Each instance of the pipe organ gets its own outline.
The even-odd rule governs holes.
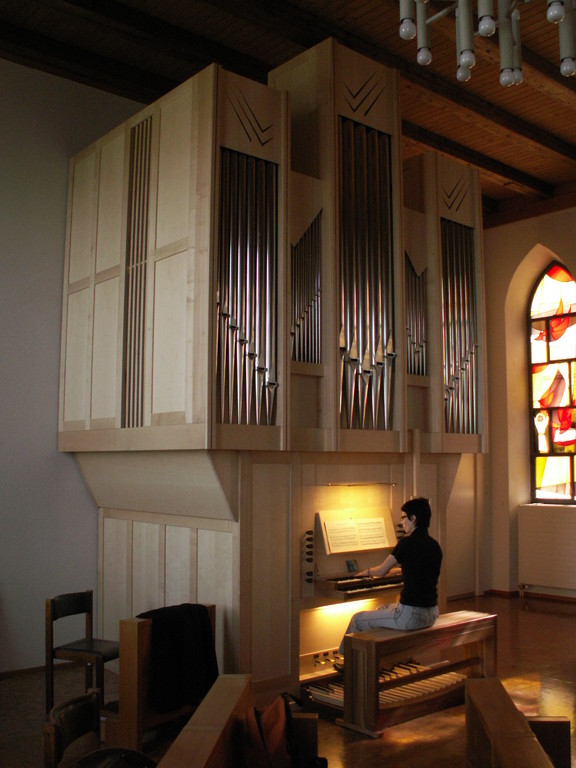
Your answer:
[[[252,672],[258,692],[295,686],[303,669],[321,675],[353,610],[383,601],[374,585],[348,584],[347,560],[361,568],[381,561],[382,550],[342,552],[337,573],[322,579],[315,518],[321,510],[347,511],[353,488],[355,509],[389,509],[393,522],[404,499],[417,493],[431,497],[440,539],[442,511],[455,476],[452,456],[485,450],[481,275],[478,182],[472,170],[430,154],[401,162],[397,73],[328,39],[270,73],[266,86],[210,66],[71,160],[63,309],[59,447],[74,454],[99,509],[99,623],[104,635],[114,637],[118,620],[161,605],[187,601],[216,604],[220,670]],[[400,574],[383,589],[390,598],[398,593]],[[314,532],[302,552],[299,542],[306,531]]]

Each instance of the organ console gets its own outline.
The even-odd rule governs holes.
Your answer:
[[[442,615],[433,627],[417,632],[386,630],[345,635],[345,660],[337,650],[352,613],[363,610],[373,610],[380,604],[397,602],[403,585],[401,568],[395,568],[384,577],[358,576],[360,572],[381,563],[392,550],[402,532],[401,527],[394,529],[389,509],[363,509],[359,510],[331,510],[317,513],[314,531],[307,531],[305,555],[308,587],[313,587],[314,597],[310,609],[300,611],[300,680],[302,696],[312,708],[348,727],[376,737],[386,727],[463,701],[465,679],[470,676],[495,674],[495,617],[465,612]],[[340,672],[338,662],[344,662],[344,673]]]
[[[401,568],[394,569],[384,577],[359,576],[358,573],[379,564],[395,546],[399,533],[395,528],[389,506],[373,507],[361,505],[355,509],[331,509],[318,512],[315,516],[314,529],[306,531],[302,539],[302,590],[304,607],[300,613],[300,681],[317,680],[334,673],[333,662],[339,660],[337,649],[352,614],[359,610],[371,610],[383,603],[397,602],[402,586]]]

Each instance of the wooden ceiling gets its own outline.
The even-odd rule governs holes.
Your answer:
[[[266,82],[268,71],[328,37],[399,70],[404,153],[406,157],[434,149],[476,167],[480,171],[485,226],[576,205],[576,78],[563,78],[559,72],[558,28],[546,21],[546,1],[520,2],[524,83],[506,89],[499,85],[498,45],[496,39],[475,38],[476,62],[469,83],[457,82],[454,19],[452,13],[431,25],[433,62],[426,68],[416,64],[416,42],[399,39],[399,0],[111,0],[0,0],[0,57],[148,104],[213,62],[255,80]],[[447,5],[430,0],[433,13]]]

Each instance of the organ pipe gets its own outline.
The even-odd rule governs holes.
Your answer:
[[[223,148],[221,152],[221,184],[219,222],[219,246],[217,282],[217,367],[218,419],[220,423],[273,425],[275,421],[277,378],[277,227],[277,166],[272,163]]]
[[[291,253],[292,315],[290,332],[292,349],[291,354],[292,360],[300,362],[321,363],[321,213],[319,213],[302,236],[296,245],[292,246]]]
[[[445,428],[448,433],[476,433],[478,429],[478,340],[473,229],[442,219],[441,223],[443,272],[442,277],[442,304],[445,404]]]
[[[395,351],[393,319],[393,266],[390,177],[390,137],[373,129],[341,117],[340,128],[340,354],[341,361],[340,418],[342,428],[388,430],[392,428],[392,400]]]

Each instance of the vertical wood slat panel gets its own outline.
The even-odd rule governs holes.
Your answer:
[[[290,492],[291,466],[286,464],[255,464],[252,468],[252,490],[251,551],[258,554],[253,561],[251,572],[252,614],[252,653],[251,668],[255,680],[269,680],[290,674],[291,658],[291,564],[290,560],[291,544],[291,511]]]
[[[118,341],[119,309],[119,278],[114,278],[95,285],[94,298],[94,321],[92,363],[91,419],[114,419],[116,410]]]
[[[133,582],[133,610],[135,615],[164,605],[165,596],[164,591],[164,571],[165,555],[164,551],[165,527],[154,523],[147,523],[136,521],[133,524],[132,578]]]
[[[190,222],[190,173],[192,149],[191,138],[192,104],[189,91],[185,90],[175,98],[171,98],[161,105],[159,113],[158,192],[155,237],[155,249],[162,249],[178,241],[188,237]]]
[[[86,417],[87,399],[87,384],[89,357],[89,348],[90,288],[69,294],[67,302],[66,338],[66,362],[64,384],[64,423],[84,421]]]
[[[96,184],[95,186],[96,152],[94,151],[77,161],[74,167],[72,183],[70,246],[68,272],[68,283],[72,284],[79,280],[89,278],[93,268],[93,257]]]
[[[197,603],[197,579],[198,533],[197,529],[168,525],[165,531],[165,558],[166,566],[165,605],[175,605],[187,602]]]
[[[120,131],[114,139],[103,144],[100,154],[97,239],[96,244],[96,274],[113,267],[117,267],[124,261],[124,245],[122,240],[124,203],[123,197],[124,183],[125,131]]]
[[[237,639],[234,628],[234,616],[238,609],[234,602],[238,588],[238,577],[235,567],[234,536],[227,532],[199,529],[197,544],[197,560],[195,567],[197,578],[197,598],[200,603],[216,605],[216,648],[221,670],[226,668],[222,663],[230,669],[238,662],[235,656]]]
[[[102,636],[117,641],[119,632],[118,622],[122,619],[132,615],[132,522],[128,520],[101,517],[99,556],[101,572],[102,593],[99,597],[102,605],[102,612],[99,618]]]
[[[154,330],[152,348],[152,411],[153,415],[177,412],[183,414],[186,409],[185,394],[186,388],[187,288],[188,252],[184,251],[155,262],[154,275]]]

